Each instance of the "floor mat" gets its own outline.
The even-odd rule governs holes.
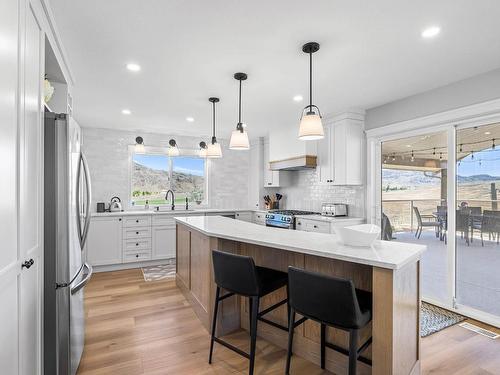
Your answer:
[[[443,329],[463,321],[465,317],[450,311],[422,302],[421,311],[420,331],[421,337],[425,337],[437,332],[441,331]]]
[[[167,260],[165,264],[158,265],[145,267],[142,268],[143,275],[146,282],[151,281],[156,281],[174,278],[176,271],[176,265],[175,258]]]

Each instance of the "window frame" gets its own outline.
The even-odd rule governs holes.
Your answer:
[[[201,208],[209,206],[209,159],[200,158],[197,149],[180,149],[181,156],[168,156],[168,149],[163,147],[145,146],[144,148],[144,152],[140,153],[135,153],[135,145],[128,145],[128,196],[127,205],[129,210],[140,209],[144,209],[144,205],[132,204],[132,185],[133,163],[133,158],[135,154],[156,155],[163,155],[168,157],[168,169],[170,177],[169,181],[171,181],[173,169],[173,158],[192,157],[199,158],[205,160],[204,167],[204,196],[201,204],[195,207]],[[170,204],[157,204],[153,206],[165,207],[170,206]],[[168,186],[169,190],[172,186]]]

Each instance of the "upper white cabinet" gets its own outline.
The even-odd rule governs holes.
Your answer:
[[[270,169],[270,153],[269,142],[266,140],[264,143],[264,158],[263,156],[264,161],[263,165],[264,173],[264,187],[280,187],[284,186],[289,185],[290,181],[290,172],[286,171],[279,171]]]
[[[122,262],[122,217],[104,217],[102,218],[93,218],[89,230],[88,237],[86,246],[87,250],[87,261],[94,266],[101,265],[118,264]]]
[[[325,138],[318,142],[318,163],[317,170],[319,181],[323,183],[337,185],[364,185],[364,152],[365,148],[363,115],[355,113],[347,113],[324,122]]]

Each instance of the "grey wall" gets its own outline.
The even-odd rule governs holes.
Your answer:
[[[356,217],[365,217],[365,188],[362,186],[336,186],[319,183],[318,174],[318,170],[303,170],[291,172],[291,185],[280,188],[264,188],[264,194],[273,194],[278,192],[284,195],[283,203],[280,208],[305,210],[309,211],[320,212],[322,203],[345,203],[349,205],[349,216]]]
[[[83,128],[83,150],[87,156],[92,182],[93,205],[92,210],[96,210],[95,202],[108,202],[112,196],[119,196],[123,202],[127,202],[129,194],[129,175],[128,146],[134,144],[137,133],[124,131],[93,128]],[[249,153],[228,150],[226,140],[219,140],[223,147],[223,158],[219,159],[207,160],[209,167],[209,207],[214,208],[248,208],[248,182],[250,159]],[[170,136],[164,134],[140,133],[146,146],[167,147]],[[186,137],[174,136],[180,148],[195,149],[200,139],[192,137]]]
[[[487,101],[500,98],[500,68],[492,71],[438,88],[433,90],[418,94],[367,110],[365,124],[365,129],[371,129],[381,127],[393,123],[412,119]]]

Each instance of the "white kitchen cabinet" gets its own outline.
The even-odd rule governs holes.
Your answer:
[[[93,217],[91,223],[88,234],[87,245],[87,260],[92,266],[116,264],[122,263],[122,217]]]
[[[318,141],[318,163],[317,172],[320,183],[339,185],[360,185],[364,184],[364,179],[363,175],[364,167],[364,151],[365,147],[364,134],[364,123],[360,114],[347,113],[326,122],[324,127],[325,133],[324,139]]]
[[[253,217],[252,219],[254,223],[261,225],[265,225],[266,217],[266,212],[262,211],[254,211],[253,213]]]
[[[263,159],[264,163],[263,162],[264,176],[264,187],[281,187],[289,185],[291,176],[289,171],[281,171],[271,170],[269,162],[270,160],[269,148],[269,144],[266,140],[264,143],[264,155]]]
[[[331,231],[330,222],[324,221],[306,219],[302,218],[298,218],[296,224],[296,230],[306,231],[308,232],[327,233],[331,233]]]
[[[251,211],[243,211],[241,212],[236,212],[235,214],[235,218],[238,220],[240,220],[248,222],[252,222],[253,220],[253,215]]]
[[[171,225],[153,226],[152,231],[152,259],[162,259],[175,258],[176,254],[176,228],[175,223],[173,226]]]

